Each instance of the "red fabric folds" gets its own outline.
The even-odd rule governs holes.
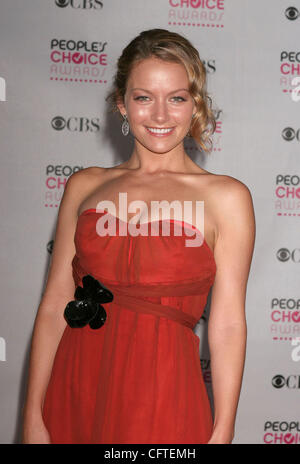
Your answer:
[[[67,325],[57,349],[43,407],[43,417],[53,443],[166,443],[207,443],[211,435],[213,422],[209,401],[203,378],[199,356],[199,338],[192,329],[201,317],[216,273],[216,264],[212,252],[205,241],[199,247],[185,247],[185,240],[192,237],[173,235],[175,228],[186,226],[195,229],[189,224],[171,220],[171,234],[167,236],[154,236],[150,234],[151,223],[141,224],[149,230],[149,235],[101,236],[97,233],[97,221],[104,214],[92,208],[85,211],[79,216],[75,236],[76,253],[72,263],[75,286],[82,285],[82,276],[91,274],[113,292],[115,300],[104,305],[107,315],[106,323],[99,329],[94,330],[87,326],[74,329]],[[126,224],[116,217],[118,232]],[[157,221],[160,230],[163,221]]]

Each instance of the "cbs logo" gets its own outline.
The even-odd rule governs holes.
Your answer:
[[[286,262],[290,260],[291,260],[294,262],[300,262],[300,249],[295,249],[292,251],[286,248],[282,248],[278,250],[276,255],[278,260],[281,262]]]
[[[98,0],[55,0],[56,7],[57,6],[61,8],[65,8],[69,6],[76,9],[94,9],[98,10],[103,8],[103,2],[102,2]]]
[[[284,376],[280,375],[275,375],[272,380],[272,386],[277,389],[283,388],[285,386],[292,389],[296,389],[300,388],[300,376],[298,375],[289,375],[289,376],[285,378]]]
[[[287,19],[292,20],[292,21],[298,19],[298,18],[300,14],[297,8],[293,7],[288,7],[285,11],[285,15]]]
[[[91,119],[84,117],[71,117],[67,119],[61,116],[57,116],[52,119],[51,124],[52,128],[58,131],[65,129],[65,128],[72,132],[96,132],[100,130],[99,118],[91,118]]]
[[[286,127],[282,132],[282,136],[285,141],[291,141],[295,139],[298,141],[300,141],[300,129],[296,130],[290,127]]]
[[[54,240],[53,239],[51,240],[47,243],[47,252],[50,254],[52,254],[54,244]]]

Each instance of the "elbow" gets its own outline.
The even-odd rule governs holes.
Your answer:
[[[246,321],[241,321],[233,323],[218,325],[213,323],[208,324],[208,339],[210,345],[214,344],[218,345],[219,344],[227,343],[230,341],[236,342],[242,340],[246,342],[247,340],[247,336],[248,330]]]

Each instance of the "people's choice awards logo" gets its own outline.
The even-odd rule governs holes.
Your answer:
[[[267,420],[264,425],[264,432],[263,439],[264,443],[269,444],[299,444],[300,440],[300,426],[299,421],[275,421]]]
[[[300,300],[296,298],[286,298],[274,297],[271,301],[271,306],[270,319],[271,321],[270,332],[274,341],[285,342],[294,340],[295,347],[297,338],[293,339],[292,336],[299,333],[300,313]],[[300,347],[296,347],[292,356],[292,359],[296,360],[297,351]]]
[[[107,41],[98,41],[78,40],[59,38],[53,38],[50,43],[50,79],[59,81],[97,83],[104,83],[108,82],[104,78],[108,63],[107,45]]]
[[[177,26],[208,28],[224,28],[224,20],[225,0],[168,0],[169,11],[168,12],[168,25]]]
[[[300,99],[300,50],[286,50],[286,49],[280,52],[280,85],[284,93],[290,93],[293,101],[298,102]]]
[[[223,122],[221,117],[223,114],[223,110],[215,108],[211,111],[213,111],[216,122],[216,128],[214,133],[211,137],[212,141],[212,151],[221,151],[222,149],[223,126]],[[197,144],[194,139],[190,138],[191,137],[186,137],[184,141],[185,150],[189,153],[191,153],[195,151],[196,150],[200,152],[201,152],[201,149]]]
[[[299,175],[281,174],[277,174],[275,182],[275,208],[277,216],[290,216],[299,217],[300,213],[300,179]],[[287,131],[288,136],[292,137],[292,131]],[[296,134],[297,137],[297,131]]]
[[[52,208],[58,208],[63,195],[67,180],[73,173],[83,169],[83,166],[57,165],[51,164],[46,166],[46,177],[45,184],[47,189],[45,193],[44,202],[45,207]]]

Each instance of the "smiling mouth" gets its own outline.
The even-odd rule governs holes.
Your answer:
[[[159,135],[165,135],[171,133],[174,129],[174,127],[168,128],[161,128],[147,127],[146,125],[146,129],[152,134]]]

